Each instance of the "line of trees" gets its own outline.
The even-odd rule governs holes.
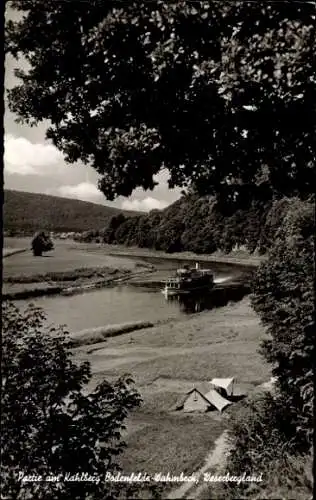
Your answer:
[[[214,197],[193,195],[185,195],[163,211],[153,210],[148,214],[126,217],[122,214],[113,216],[106,227],[101,230],[90,230],[81,235],[81,241],[91,242],[96,240],[108,244],[118,244],[142,247],[165,251],[169,253],[185,251],[190,251],[199,254],[210,254],[219,249],[228,253],[237,247],[243,247],[251,253],[257,251],[262,254],[270,248],[274,240],[276,232],[292,202],[290,198],[259,200],[253,200],[245,206],[240,208],[217,203]]]

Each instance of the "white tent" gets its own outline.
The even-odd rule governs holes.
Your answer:
[[[211,389],[208,393],[203,396],[215,407],[221,412],[227,406],[231,404],[231,402],[222,397],[216,390]]]
[[[194,388],[186,394],[184,398],[176,405],[175,409],[182,409],[186,412],[201,411],[206,411],[215,407],[218,411],[222,412],[224,408],[225,408],[232,403],[220,395],[215,389],[211,389],[207,391],[202,392],[198,389]]]
[[[215,387],[219,387],[225,390],[227,394],[227,395],[231,396],[233,395],[233,391],[234,377],[230,378],[213,378],[209,383]]]

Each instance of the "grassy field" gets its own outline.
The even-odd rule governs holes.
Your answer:
[[[13,251],[20,248],[27,249],[22,253],[17,253],[9,255],[3,259],[3,280],[2,293],[7,297],[19,299],[34,296],[46,295],[52,293],[60,293],[61,288],[76,287],[80,289],[84,287],[105,286],[114,280],[125,279],[129,276],[146,271],[145,266],[141,271],[139,263],[127,258],[106,255],[105,251],[96,246],[87,250],[86,246],[71,240],[56,240],[54,250],[40,257],[34,257],[30,249],[30,238],[5,238],[4,245],[4,256],[10,249]]]
[[[128,446],[120,460],[124,472],[171,473],[193,473],[202,466],[206,455],[211,451],[215,441],[227,426],[227,420],[234,409],[229,409],[221,415],[217,412],[210,412],[202,414],[186,414],[180,411],[174,411],[174,405],[184,394],[198,383],[216,377],[236,376],[238,392],[250,394],[260,384],[271,377],[269,369],[257,352],[260,339],[264,336],[264,331],[250,306],[247,298],[236,304],[158,326],[110,339],[104,344],[75,349],[75,355],[78,360],[88,359],[91,363],[95,383],[104,377],[109,379],[127,373],[131,373],[143,398],[143,405],[129,418],[126,438]]]
[[[71,241],[56,240],[54,243],[55,249],[51,252],[44,254],[43,257],[33,257],[31,250],[5,258],[3,261],[3,277],[5,280],[11,277],[22,276],[43,275],[49,273],[58,273],[69,272],[80,269],[106,268],[135,269],[135,263],[129,259],[106,255],[106,253],[97,248],[93,251],[88,251],[85,245]],[[4,248],[14,248],[13,245],[17,248],[30,248],[30,238],[5,238],[4,243]]]

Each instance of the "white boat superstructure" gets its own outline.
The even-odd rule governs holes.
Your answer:
[[[165,295],[175,295],[188,294],[192,292],[212,287],[214,282],[212,270],[208,269],[200,269],[199,265],[197,262],[195,268],[190,268],[186,266],[177,270],[176,275],[165,280],[165,285],[163,290],[162,290]]]

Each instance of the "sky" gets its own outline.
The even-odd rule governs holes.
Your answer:
[[[125,209],[147,211],[154,209],[162,209],[180,197],[180,189],[169,190],[167,183],[168,176],[167,172],[161,172],[155,179],[160,183],[153,191],[145,191],[140,188],[136,189],[129,198],[119,197],[113,202],[107,201],[103,194],[97,189],[98,175],[92,168],[79,163],[73,164],[66,164],[62,154],[49,141],[45,140],[45,132],[48,127],[48,122],[42,122],[36,128],[16,123],[16,116],[10,111],[6,104],[4,119],[4,189],[13,189],[23,191],[41,193],[93,202]],[[16,61],[9,55],[5,61],[5,88],[8,89],[20,82],[14,75],[14,68],[25,69],[25,60]],[[10,8],[8,1],[7,6],[6,17],[14,20],[16,15]]]

